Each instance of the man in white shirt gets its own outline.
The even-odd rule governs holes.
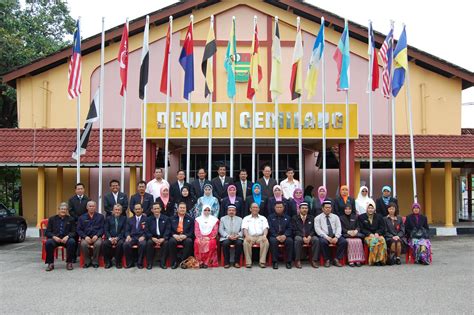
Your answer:
[[[286,174],[287,178],[279,183],[282,188],[283,194],[286,199],[290,199],[293,198],[293,194],[295,189],[297,188],[301,188],[300,184],[298,180],[294,179],[294,169],[292,168],[288,168],[286,172]]]
[[[244,238],[244,242],[243,246],[247,269],[252,267],[252,245],[257,244],[260,249],[260,253],[259,264],[261,268],[266,268],[266,258],[269,247],[269,243],[267,237],[269,227],[267,219],[263,216],[259,215],[259,206],[255,203],[251,203],[250,210],[251,214],[245,217],[242,222],[242,227]]]
[[[163,173],[161,168],[157,168],[154,174],[155,178],[149,182],[148,183],[146,187],[146,192],[153,195],[154,200],[155,202],[158,197],[160,197],[160,193],[161,189],[165,185],[169,187],[169,183],[164,179],[163,178]]]

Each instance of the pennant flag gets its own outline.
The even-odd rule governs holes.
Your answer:
[[[368,48],[369,62],[370,60],[370,55],[372,58],[372,64],[371,68],[372,73],[369,73],[369,82],[371,78],[372,83],[370,88],[374,91],[379,87],[379,68],[377,56],[376,51],[375,43],[373,33],[372,22],[369,23],[368,36]]]
[[[167,93],[168,66],[169,60],[170,51],[171,37],[170,31],[171,25],[169,24],[167,33],[166,38],[166,42],[164,54],[164,61],[162,71],[161,81],[160,88],[160,92],[166,95]],[[170,83],[170,95],[169,95],[171,98],[172,94],[171,85],[171,80]]]
[[[80,155],[85,155],[89,139],[92,129],[93,123],[99,119],[99,108],[100,94],[98,89],[95,94],[90,106],[85,125],[80,137]],[[73,159],[77,160],[77,148],[74,149],[72,156]]]
[[[185,72],[184,86],[183,97],[187,100],[189,95],[194,89],[194,72],[193,49],[193,37],[192,30],[193,28],[192,23],[190,23],[186,34],[183,47],[179,58],[179,62]]]
[[[394,70],[392,84],[392,94],[395,98],[404,84],[406,72],[408,69],[408,61],[407,44],[407,40],[406,36],[405,25],[395,48],[394,53]]]
[[[309,64],[305,84],[305,88],[307,92],[307,98],[310,99],[315,93],[317,86],[318,74],[322,59],[325,46],[324,31],[324,25],[323,20],[320,28],[313,47],[312,53]]]
[[[251,55],[249,74],[247,89],[247,98],[252,100],[254,95],[259,88],[259,84],[263,77],[262,68],[260,64],[259,54],[259,50],[258,29],[257,25],[255,22],[254,32],[252,40]]]
[[[290,82],[290,87],[292,101],[293,100],[300,97],[303,89],[302,80],[302,69],[303,47],[302,42],[301,29],[298,24],[297,34],[293,54],[293,60],[291,77]]]
[[[350,76],[350,56],[349,37],[349,33],[348,24],[345,20],[345,26],[337,47],[333,57],[337,64],[338,75],[337,80],[337,91],[345,90],[349,90]]]
[[[388,99],[390,98],[391,90],[391,72],[393,57],[393,25],[390,31],[382,45],[379,51],[379,55],[383,64],[382,77],[382,92],[384,97]]]
[[[205,78],[205,97],[206,97],[213,92],[214,83],[213,78],[213,63],[212,59],[217,52],[217,48],[216,43],[213,26],[213,22],[211,22],[210,27],[207,38],[202,61],[201,68]]]
[[[272,47],[272,61],[271,74],[270,89],[272,98],[274,101],[276,97],[282,94],[281,81],[281,67],[282,59],[281,50],[280,35],[279,28],[278,19],[275,19],[275,30],[273,38]]]
[[[227,94],[229,98],[233,98],[236,94],[236,84],[235,69],[235,65],[237,54],[236,47],[235,24],[235,18],[233,18],[232,24],[230,32],[229,40],[227,48],[226,53],[224,64],[225,69],[227,73]]]
[[[128,47],[128,24],[127,22],[124,26],[118,55],[117,59],[119,63],[120,67],[120,71],[121,87],[120,94],[122,97],[127,88],[127,84],[128,62],[128,52],[129,54]]]
[[[141,61],[140,71],[139,86],[139,98],[143,100],[144,98],[144,92],[148,82],[149,64],[149,23],[146,23],[144,31],[144,36],[143,41]],[[148,15],[147,17],[147,22],[148,20]]]
[[[74,35],[73,48],[69,66],[68,73],[68,96],[71,100],[75,98],[82,92],[81,81],[82,60],[81,59],[81,48],[80,27],[80,23],[77,19],[76,29]]]

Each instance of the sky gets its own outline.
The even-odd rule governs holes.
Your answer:
[[[474,71],[474,37],[465,34],[472,34],[474,27],[471,8],[468,1],[460,0],[443,1],[439,0],[399,0],[387,10],[390,2],[369,0],[305,0],[307,2],[352,21],[366,26],[369,19],[373,21],[373,29],[387,35],[390,27],[390,20],[395,20],[395,38],[398,38],[402,28],[402,23],[406,24],[408,44],[471,71]],[[127,16],[130,20],[140,17],[174,3],[178,1],[162,0],[158,1],[142,0],[67,0],[72,18],[81,17],[82,37],[86,38],[101,32],[101,18],[105,16],[105,28],[109,29],[125,22]],[[462,127],[474,128],[474,87],[463,91],[462,100],[463,105],[462,120]]]

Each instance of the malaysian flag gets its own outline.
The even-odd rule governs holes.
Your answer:
[[[390,98],[391,90],[391,74],[393,54],[393,26],[390,31],[382,45],[379,51],[379,55],[381,59],[383,64],[382,79],[382,90],[384,98]]]
[[[69,66],[68,73],[68,95],[70,100],[75,99],[82,92],[81,87],[81,67],[82,63],[81,56],[81,46],[80,29],[80,25],[79,20],[77,20],[76,29],[74,34],[74,38],[73,49]]]

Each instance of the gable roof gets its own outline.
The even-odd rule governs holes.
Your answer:
[[[458,77],[462,80],[462,90],[474,86],[474,72],[470,71],[412,46],[408,46],[408,59],[421,67],[449,78]],[[344,27],[344,18],[303,1],[291,0],[262,0],[265,2],[285,10],[292,10],[295,15],[320,23],[324,15],[326,27],[331,27],[341,33]],[[68,62],[71,54],[70,46],[50,55],[14,69],[7,73],[3,74],[2,81],[14,87],[17,79],[29,74],[34,75]],[[190,14],[193,10],[203,8],[222,1],[220,0],[181,0],[181,1],[156,11],[149,14],[151,23],[157,25],[166,24],[171,14],[176,18]],[[82,41],[82,48],[83,56],[100,49],[101,34],[100,33]],[[367,43],[367,27],[349,21],[350,37]],[[120,39],[122,32],[122,24],[105,32],[105,46]],[[130,37],[143,31],[145,15],[129,22],[129,29]],[[384,34],[375,31],[374,37],[377,48],[381,46],[385,38]]]

